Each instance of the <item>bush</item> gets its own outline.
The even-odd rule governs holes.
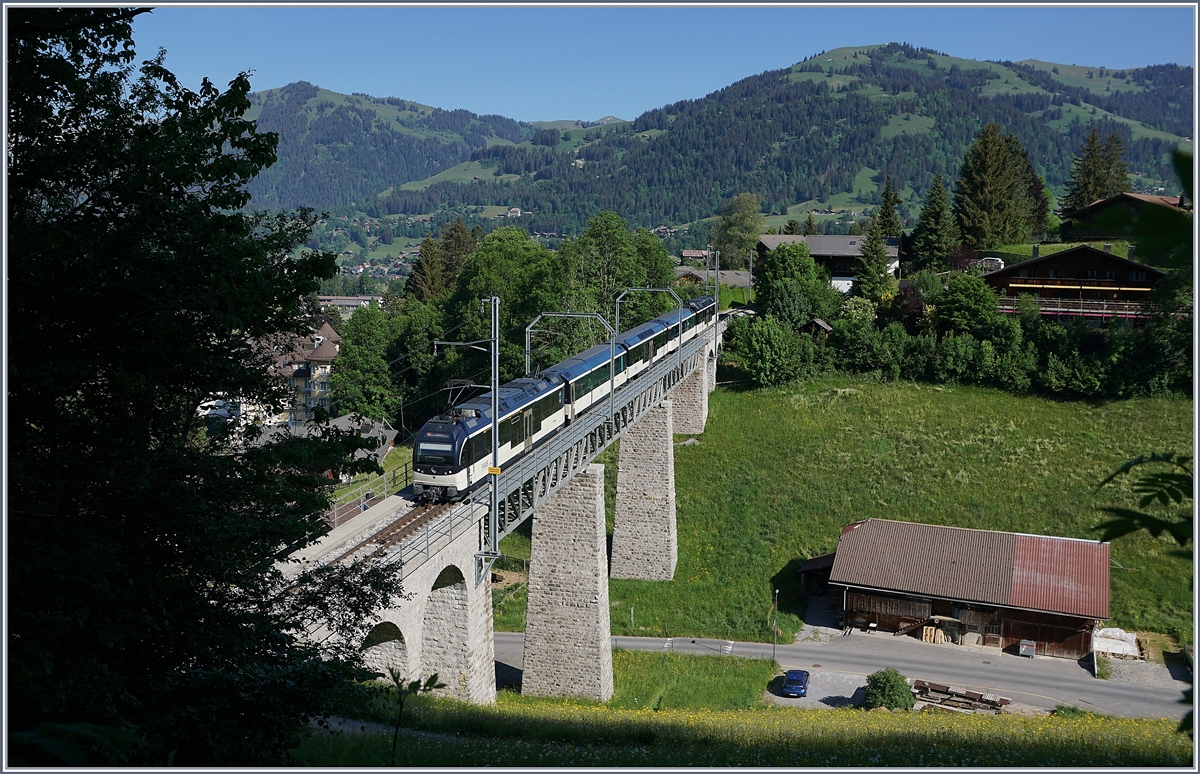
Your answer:
[[[893,668],[888,668],[876,672],[868,676],[864,702],[863,706],[868,709],[883,707],[890,709],[911,709],[915,703],[908,681],[902,674]]]
[[[757,320],[750,328],[747,339],[746,366],[756,384],[761,387],[776,386],[799,377],[804,367],[801,362],[801,344],[798,335],[782,325],[770,315]]]

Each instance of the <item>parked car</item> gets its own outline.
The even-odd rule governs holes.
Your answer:
[[[809,672],[802,670],[788,670],[785,675],[782,691],[782,695],[786,697],[806,697],[809,678]]]

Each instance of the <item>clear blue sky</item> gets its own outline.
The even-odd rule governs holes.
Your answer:
[[[543,7],[160,7],[133,23],[139,55],[147,59],[160,47],[168,49],[167,66],[193,89],[205,75],[223,87],[240,70],[253,70],[252,87],[265,90],[303,79],[333,91],[398,97],[444,108],[505,115],[520,120],[597,119],[611,114],[626,119],[670,102],[700,97],[746,76],[791,65],[818,52],[844,46],[905,42],[970,59],[1031,59],[1121,69],[1163,63],[1194,64],[1195,10],[1191,7]]]

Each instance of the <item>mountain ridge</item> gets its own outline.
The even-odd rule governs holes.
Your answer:
[[[261,129],[280,131],[281,172],[257,184],[255,206],[289,206],[307,188],[311,207],[328,208],[357,204],[380,215],[427,213],[446,208],[510,205],[534,212],[543,231],[572,231],[599,208],[614,209],[635,224],[686,223],[711,216],[725,199],[742,189],[756,191],[773,212],[860,191],[864,169],[876,187],[891,173],[911,206],[938,172],[953,178],[964,150],[986,117],[1017,133],[1051,187],[1061,186],[1082,136],[1093,123],[1124,138],[1140,184],[1161,184],[1173,178],[1163,154],[1191,135],[1191,68],[1164,64],[1122,71],[1027,60],[1023,63],[968,60],[898,43],[827,50],[785,68],[745,78],[698,99],[677,102],[647,111],[633,120],[527,122],[364,95],[338,95],[304,83],[252,95]],[[373,148],[374,159],[353,152]]]

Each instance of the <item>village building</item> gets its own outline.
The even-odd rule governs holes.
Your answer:
[[[833,286],[843,293],[849,292],[856,277],[858,262],[866,237],[861,235],[764,235],[759,238],[756,248],[760,262],[768,253],[781,245],[801,243],[807,244],[810,254],[816,263],[828,272]],[[901,241],[899,237],[887,237],[885,241],[889,261],[888,272],[895,275],[899,269]]]
[[[1084,245],[1042,256],[1034,245],[1034,258],[984,275],[983,280],[1000,294],[1001,311],[1016,313],[1019,296],[1028,294],[1035,297],[1042,315],[1072,317],[1141,319],[1147,317],[1142,304],[1149,296],[1156,282],[1165,276],[1163,271],[1111,254],[1111,244],[1103,250]]]
[[[273,369],[274,373],[286,380],[293,396],[291,404],[279,414],[269,419],[272,423],[298,427],[313,419],[313,409],[318,406],[327,410],[330,408],[329,381],[333,371],[333,362],[338,352],[342,338],[325,322],[313,335],[295,341],[290,350],[277,354]]]
[[[715,272],[705,269],[686,266],[676,266],[675,271],[676,279],[674,284],[691,283],[702,286],[705,282],[712,283]],[[750,288],[752,279],[750,271],[741,270],[720,270],[719,275],[719,283],[731,288]]]
[[[1099,200],[1085,207],[1063,214],[1062,233],[1064,240],[1077,241],[1124,238],[1127,236],[1123,230],[1107,222],[1110,213],[1124,211],[1136,217],[1146,205],[1179,209],[1191,209],[1190,203],[1182,196],[1174,197],[1155,194],[1144,194],[1124,192],[1108,198]]]
[[[373,303],[380,304],[383,297],[378,295],[360,295],[358,296],[318,296],[318,302],[325,311],[335,310],[344,318],[350,317],[356,309],[368,306]]]
[[[1024,644],[1027,653],[1076,659],[1091,654],[1096,623],[1109,617],[1109,544],[1099,541],[931,525],[871,518],[847,525],[842,531],[836,553],[812,559],[800,568],[807,588],[828,584],[830,595],[844,610],[844,625],[897,634],[940,635],[932,641],[997,647],[1017,654]]]

